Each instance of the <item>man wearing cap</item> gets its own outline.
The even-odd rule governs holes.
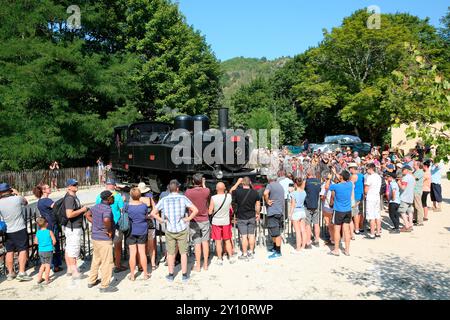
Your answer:
[[[166,235],[166,244],[168,256],[168,265],[169,273],[165,278],[170,282],[174,281],[174,269],[176,249],[177,244],[181,257],[182,280],[186,282],[189,278],[187,271],[188,230],[188,223],[197,215],[198,210],[194,204],[185,196],[179,193],[179,188],[180,184],[176,179],[169,182],[169,188],[170,194],[164,198],[160,199],[156,206],[152,209],[151,217],[156,219],[161,223],[167,223],[165,237]],[[185,218],[186,209],[190,209],[190,215]],[[159,216],[158,212],[162,212],[162,217]]]
[[[362,204],[364,192],[364,175],[359,172],[357,163],[349,163],[348,168],[351,175],[350,181],[354,183],[354,202],[352,208],[352,214],[353,220],[350,224],[350,231],[353,239],[353,233],[358,234],[364,231],[362,225],[363,219],[361,219],[362,209]]]
[[[418,161],[414,161],[414,176],[416,181],[414,191],[414,218],[416,221],[416,226],[423,226],[424,212],[422,201],[422,193],[424,181],[424,175],[423,166],[422,162]]]
[[[65,257],[67,268],[67,275],[73,277],[73,279],[80,279],[80,274],[77,265],[77,260],[80,254],[81,245],[80,247],[82,232],[83,215],[89,210],[84,205],[82,208],[80,201],[76,195],[78,188],[78,181],[74,179],[68,179],[66,182],[67,192],[64,198],[64,204],[68,221],[68,222],[63,228],[66,242],[65,253]]]
[[[12,188],[6,183],[0,183],[0,215],[7,226],[5,244],[6,252],[6,266],[8,270],[7,280],[12,280],[15,278],[20,281],[29,281],[33,279],[25,273],[26,264],[28,256],[28,237],[25,220],[22,214],[22,208],[28,204],[27,200],[18,194],[17,190]],[[14,256],[14,252],[19,252],[19,274],[16,276],[13,265]]]
[[[115,265],[114,272],[116,273],[121,272],[127,270],[127,267],[121,265],[122,244],[123,240],[123,233],[119,229],[115,227],[118,222],[124,207],[124,201],[120,193],[116,191],[116,181],[113,179],[107,179],[105,189],[106,187],[106,191],[110,191],[113,195],[114,201],[110,206],[112,211],[113,217],[114,237],[113,235],[114,249],[114,261]],[[101,204],[102,200],[99,194],[96,199],[96,204]]]
[[[101,202],[92,207],[86,214],[87,220],[92,223],[92,234],[93,254],[88,284],[88,289],[100,283],[98,279],[99,269],[100,269],[101,286],[99,291],[102,293],[117,291],[117,288],[110,286],[110,282],[112,275],[113,262],[112,247],[112,240],[114,232],[113,223],[113,216],[111,207],[115,201],[112,191],[105,190],[99,195]]]
[[[404,165],[402,171],[403,176],[399,185],[401,191],[400,198],[401,202],[399,208],[399,215],[400,213],[404,222],[404,227],[399,231],[404,232],[411,232],[413,229],[413,213],[414,209],[413,206],[414,198],[415,178],[411,173],[412,169],[409,165]]]

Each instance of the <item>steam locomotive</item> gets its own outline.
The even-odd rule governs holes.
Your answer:
[[[130,184],[143,181],[150,185],[153,191],[158,193],[165,190],[165,187],[170,180],[176,178],[184,185],[189,185],[192,175],[198,172],[203,174],[211,186],[215,181],[220,180],[230,184],[239,177],[249,176],[254,180],[260,173],[246,167],[250,158],[251,136],[242,130],[229,129],[228,108],[219,108],[218,113],[219,129],[210,129],[210,119],[205,115],[188,116],[184,115],[175,117],[173,124],[161,122],[149,121],[138,122],[114,128],[114,144],[111,149],[112,170],[117,180],[125,184]]]

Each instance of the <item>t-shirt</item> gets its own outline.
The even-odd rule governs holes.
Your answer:
[[[196,206],[198,210],[198,214],[193,218],[193,221],[200,222],[209,221],[208,206],[208,201],[210,194],[210,189],[201,187],[195,187],[190,189],[185,192],[185,196]]]
[[[326,196],[325,201],[322,202],[323,208],[325,208],[326,211],[331,211],[332,209],[330,205],[331,195],[332,194],[329,189],[328,191],[325,189],[326,183],[323,183],[321,189],[320,196]],[[331,184],[334,184],[332,181]]]
[[[68,194],[66,196],[65,202],[65,206],[66,210],[71,209],[75,211],[80,209],[81,208],[81,204],[77,196],[73,196]],[[69,219],[69,221],[66,226],[66,227],[74,229],[81,228],[82,228],[83,214],[81,214],[77,216],[77,217]]]
[[[41,252],[52,252],[54,249],[51,236],[50,234],[50,230],[46,229],[41,229],[36,232],[36,236],[38,243],[38,251]]]
[[[106,235],[107,230],[104,225],[103,219],[108,219],[113,220],[112,210],[110,206],[104,203],[100,203],[93,206],[90,210],[92,214],[92,240],[104,241],[113,240]]]
[[[124,206],[124,202],[122,196],[119,192],[115,191],[112,191],[114,198],[114,203],[110,205],[112,212],[115,225],[116,224],[117,224],[121,214],[121,210],[122,210]],[[96,204],[100,204],[102,200],[101,199],[99,194],[96,199]]]
[[[394,180],[390,182],[389,193],[389,202],[391,203],[395,203],[400,204],[400,192],[399,187],[396,181]],[[393,191],[395,191],[395,198],[393,198]]]
[[[284,190],[280,183],[278,182],[273,181],[266,186],[266,190],[270,191],[269,192],[269,200],[272,200],[273,202],[271,206],[267,206],[267,216],[271,216],[284,213],[285,200],[284,195]]]
[[[52,231],[55,224],[55,218],[52,210],[53,200],[49,198],[40,198],[37,203],[37,206],[40,213],[43,218],[45,218],[48,223],[48,229]]]
[[[321,184],[318,178],[310,178],[306,180],[305,188],[306,194],[306,199],[305,201],[307,210],[308,209],[318,209],[320,190],[321,192]]]
[[[279,182],[283,188],[284,190],[284,199],[288,199],[289,193],[289,185],[294,183],[293,182],[290,178],[285,177],[281,179],[280,178]]]
[[[365,181],[365,185],[369,187],[368,190],[366,198],[369,201],[375,200],[379,200],[380,198],[380,191],[382,183],[382,179],[381,176],[376,173],[371,173],[373,174],[368,174],[366,179]]]
[[[437,184],[441,184],[441,180],[443,165],[439,163],[432,166],[431,171],[431,183]]]
[[[304,209],[305,205],[306,192],[303,190],[301,191],[293,191],[291,194],[291,195],[295,200],[295,209]]]
[[[353,188],[353,184],[350,180],[346,182],[334,184],[330,186],[329,190],[335,192],[333,209],[336,211],[341,212],[349,212],[352,210],[351,201],[352,192]]]
[[[425,192],[430,192],[431,188],[431,174],[429,170],[428,170],[424,172],[423,190]]]
[[[256,202],[260,200],[259,194],[255,190],[251,189],[239,188],[232,193],[233,202],[237,204],[236,205],[236,210],[237,208],[236,214],[237,218],[243,220],[247,220],[255,217],[256,211],[255,213],[255,208]]]
[[[131,235],[140,236],[147,234],[148,230],[148,223],[146,218],[148,210],[146,204],[133,205],[129,204],[127,210],[128,214],[131,224]]]
[[[424,178],[424,171],[420,169],[414,172],[415,181],[415,183],[416,181],[414,190],[415,194],[421,195],[423,190]]]
[[[403,176],[402,181],[403,184],[406,184],[406,188],[402,190],[400,197],[400,200],[407,203],[412,204],[414,200],[414,196],[415,180],[414,176],[410,174],[406,174],[408,175]]]
[[[355,201],[360,201],[363,199],[364,189],[364,175],[361,173],[357,173],[357,180],[355,183],[354,191]]]
[[[22,207],[27,203],[25,199],[21,196],[7,196],[9,197],[4,197],[0,199],[0,214],[6,224],[7,228],[7,233],[13,233],[22,230],[26,228],[25,220],[22,211]]]
[[[232,201],[232,196],[229,194],[227,194],[225,199],[225,194],[217,194],[211,197],[214,204],[213,214],[214,212],[215,214],[212,219],[212,224],[214,225],[221,226],[225,226],[230,224],[230,209]],[[220,208],[219,212],[217,210]]]

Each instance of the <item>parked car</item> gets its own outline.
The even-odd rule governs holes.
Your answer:
[[[356,151],[361,155],[363,156],[368,154],[371,150],[371,144],[362,142],[360,138],[356,136],[350,135],[332,135],[334,136],[329,136],[325,137],[324,145],[325,144],[338,144],[341,149],[343,149],[349,147],[353,150],[351,151]]]

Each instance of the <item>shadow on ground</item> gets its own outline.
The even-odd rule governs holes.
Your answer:
[[[402,258],[396,255],[386,255],[381,258],[366,260],[373,265],[364,272],[356,271],[333,271],[333,273],[343,277],[356,284],[366,287],[370,290],[359,294],[362,298],[368,298],[376,296],[382,299],[397,300],[446,300],[450,299],[450,267],[435,263],[431,264],[424,263],[418,264],[406,258]]]

